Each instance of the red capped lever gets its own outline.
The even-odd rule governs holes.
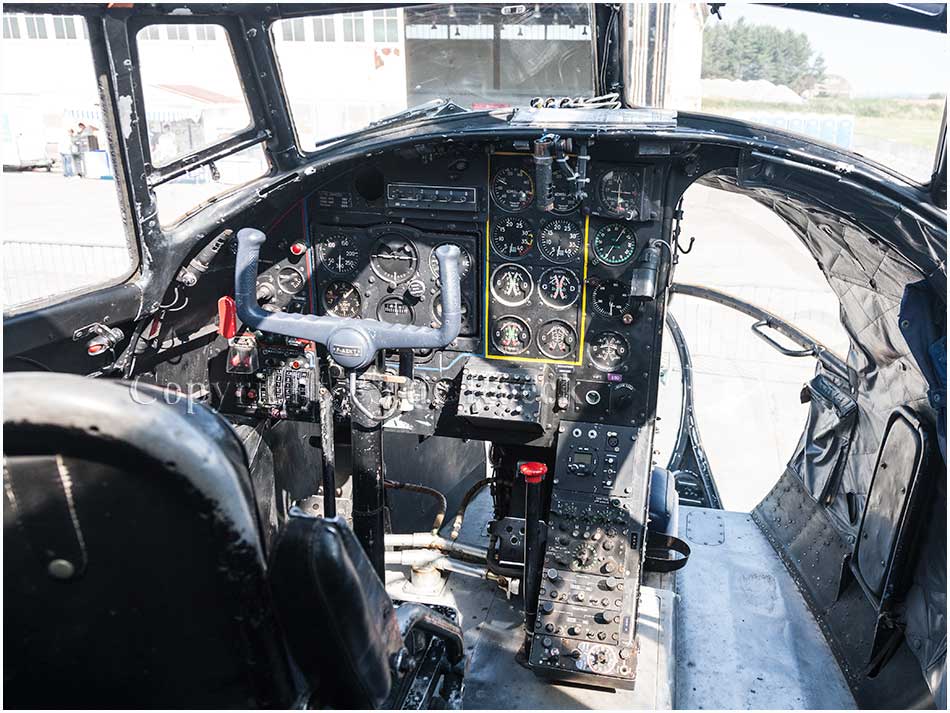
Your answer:
[[[234,337],[237,331],[237,313],[235,300],[230,296],[223,296],[218,301],[218,334],[229,340]]]
[[[546,464],[539,462],[525,462],[519,465],[519,471],[525,478],[526,483],[533,484],[540,483],[543,479],[547,472],[547,468]]]

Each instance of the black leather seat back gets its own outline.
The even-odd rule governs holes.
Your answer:
[[[256,515],[240,444],[223,421],[198,405],[169,407],[160,392],[141,389],[133,395],[128,384],[57,374],[21,373],[4,378],[4,703],[9,707],[51,708],[260,707],[290,705],[293,697],[286,655],[270,601]]]
[[[347,709],[377,708],[384,702],[390,691],[393,657],[402,648],[402,640],[391,600],[353,533],[343,520],[296,516],[288,520],[277,541],[271,561],[270,576],[278,611],[295,661],[308,680],[315,682],[321,705]]]

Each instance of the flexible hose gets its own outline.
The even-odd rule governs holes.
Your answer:
[[[385,483],[386,488],[397,490],[405,490],[431,496],[439,501],[439,509],[434,519],[432,527],[432,534],[436,536],[445,518],[447,509],[447,499],[439,490],[418,484],[386,480]]]
[[[464,518],[465,511],[471,501],[485,486],[496,482],[496,479],[492,477],[487,477],[475,483],[465,494],[455,515],[450,536],[451,540],[458,539]]]

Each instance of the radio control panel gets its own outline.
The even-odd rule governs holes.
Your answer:
[[[561,421],[543,568],[529,661],[538,676],[616,688],[633,688],[635,676],[636,624],[637,601],[645,535],[649,476],[651,464],[648,442],[641,443],[637,427]]]

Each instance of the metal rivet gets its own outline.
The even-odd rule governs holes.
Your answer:
[[[75,567],[70,561],[63,559],[53,559],[48,565],[48,574],[55,579],[70,579],[75,573]]]

